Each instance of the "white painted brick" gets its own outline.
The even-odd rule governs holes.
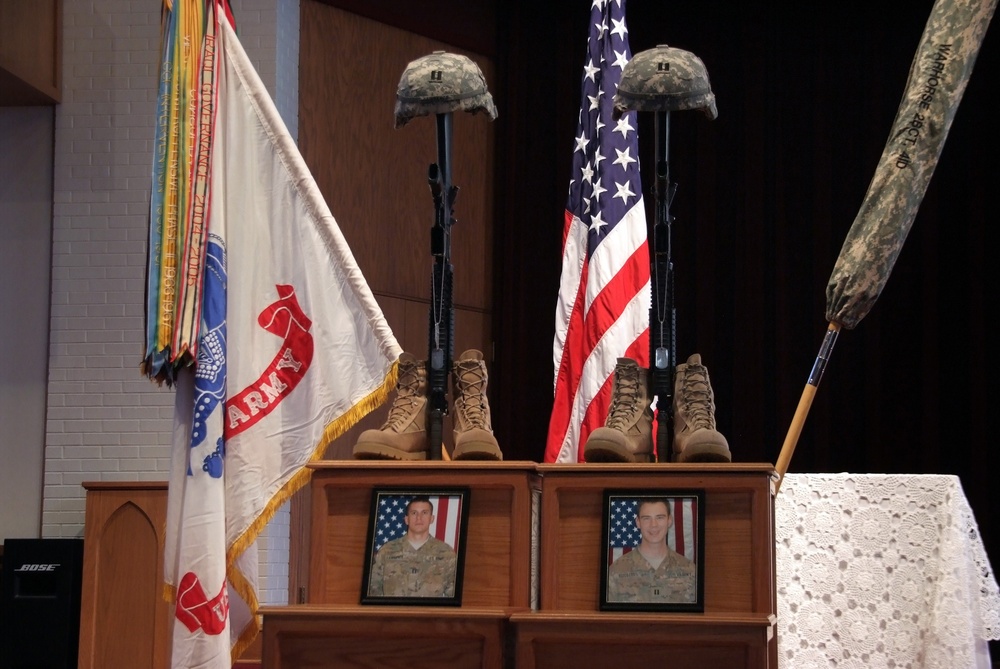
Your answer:
[[[59,431],[54,432],[50,431],[45,438],[48,446],[46,449],[46,457],[56,457],[57,447],[64,446],[75,446],[83,443],[83,435],[79,433],[67,433]],[[58,449],[58,453],[62,453],[62,449]]]
[[[98,472],[114,472],[120,470],[119,461],[115,460],[108,460],[98,458],[94,459],[81,459],[81,468],[83,471]]]
[[[159,3],[142,0],[76,0],[64,4],[63,99],[55,114],[56,142],[54,158],[52,296],[43,536],[81,536],[84,511],[84,480],[165,480],[170,464],[174,393],[143,378],[138,371],[144,336],[144,282],[150,169],[159,56]],[[286,0],[235,0],[234,5],[246,48],[269,90],[274,90],[276,53],[291,61],[297,58],[297,31],[291,51],[283,43],[286,23],[297,29],[297,3]],[[272,524],[267,560],[279,563],[268,567],[267,602],[287,600],[287,512],[279,512]],[[285,12],[282,26],[276,26],[278,1]],[[294,80],[287,83],[294,94]]]
[[[122,435],[113,433],[89,433],[83,435],[83,445],[92,447],[95,446],[99,448],[110,445],[115,445],[121,443],[121,439]],[[100,449],[96,452],[100,453]]]
[[[82,486],[82,483],[91,481],[93,477],[90,473],[76,472],[66,472],[57,475],[61,477],[61,481],[63,485],[73,485]]]
[[[119,465],[116,469],[122,472],[146,472],[155,470],[156,466],[156,461],[151,459],[123,459],[114,462]]]
[[[83,511],[85,508],[85,500],[80,498],[57,498],[50,500],[46,507],[53,512],[68,511]],[[73,485],[59,486],[62,488],[76,487]]]
[[[74,419],[82,419],[84,416],[84,412],[82,407],[64,407],[50,406],[47,413],[47,417],[51,421]]]
[[[105,420],[103,421],[121,419],[121,411],[120,407],[102,407],[93,407],[85,409],[85,418],[93,420]]]

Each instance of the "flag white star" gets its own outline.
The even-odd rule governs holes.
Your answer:
[[[635,131],[635,128],[631,126],[627,115],[623,115],[618,121],[614,130],[614,132],[621,132],[624,140],[627,136],[628,132]]]
[[[593,61],[589,61],[584,68],[584,78],[592,81],[596,83],[595,75],[601,70],[593,64]]]
[[[617,165],[619,164],[623,166],[623,169],[627,169],[629,164],[638,161],[630,156],[630,147],[626,147],[625,151],[618,150],[616,147],[615,151],[618,157],[613,163]]]
[[[625,34],[628,32],[625,24],[625,20],[623,17],[620,21],[613,19],[612,20],[614,27],[611,31],[612,34],[617,34],[620,38],[624,38]]]
[[[601,178],[598,178],[593,185],[593,196],[596,201],[604,191],[605,193],[607,189],[603,188],[601,184]]]
[[[575,139],[576,145],[575,151],[581,151],[585,152],[587,145],[589,141],[587,137],[585,132],[581,132],[581,135]]]
[[[612,197],[616,198],[621,197],[623,201],[623,203],[628,204],[628,198],[635,196],[635,193],[630,190],[628,182],[622,183],[615,182],[617,189],[617,193]]]
[[[594,154],[594,168],[599,170],[600,162],[606,158],[600,151],[600,147],[598,146]]]
[[[604,92],[602,89],[598,89],[596,96],[587,96],[590,102],[590,110],[598,109],[600,104],[600,99]]]
[[[623,70],[625,66],[628,62],[628,58],[625,52],[618,53],[620,52],[615,51],[616,58],[613,65]]]
[[[600,234],[602,228],[608,224],[602,219],[600,212],[598,212],[592,217],[592,221],[589,227],[590,231]]]
[[[591,183],[594,172],[589,162],[584,164],[581,174],[583,182]]]

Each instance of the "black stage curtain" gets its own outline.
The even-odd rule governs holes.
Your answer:
[[[678,356],[699,352],[709,369],[717,403],[717,421],[739,462],[775,462],[825,331],[826,283],[885,144],[932,1],[926,0],[820,3],[628,0],[627,19],[633,53],[665,43],[692,51],[706,62],[720,115],[714,122],[694,111],[671,114],[670,173],[679,188],[674,202],[673,253],[676,268]],[[996,25],[986,38],[929,190],[888,284],[871,313],[852,331],[841,332],[790,466],[790,472],[915,473],[953,474],[960,478],[991,556],[1000,556],[1000,497],[992,488],[998,460],[987,427],[995,362],[985,325],[996,279],[988,271],[994,252],[986,230],[1000,185],[998,128],[991,100],[1000,70]],[[488,84],[498,105],[495,238],[494,353],[489,381],[494,429],[507,459],[542,460],[552,398],[552,336],[561,259],[562,227],[591,3],[435,0],[400,4],[387,0],[323,0],[495,58],[498,76]],[[652,114],[639,115],[641,165],[653,165]],[[653,221],[651,169],[644,173],[648,221]]]
[[[826,282],[882,153],[931,4],[928,0],[822,3],[659,2],[628,0],[627,19],[633,53],[665,43],[695,52],[706,62],[720,115],[714,122],[695,112],[671,113],[670,170],[678,189],[674,202],[673,253],[676,267],[678,355],[701,352],[716,394],[718,423],[738,461],[775,462],[825,331]],[[873,310],[854,330],[841,332],[791,464],[789,472],[930,473],[959,475],[993,560],[1000,556],[1000,509],[993,483],[998,464],[987,421],[995,363],[986,326],[996,278],[987,271],[994,253],[986,228],[999,191],[998,128],[991,95],[998,79],[998,45],[995,25],[986,38],[930,187],[895,269]],[[560,266],[562,225],[586,40],[589,2],[571,11],[563,3],[519,2],[500,4],[497,39],[500,80],[492,85],[499,107],[498,212],[496,230],[495,359],[490,380],[495,431],[508,459],[541,460],[551,403],[553,318]],[[652,114],[640,114],[641,165],[653,164]],[[644,171],[646,206],[652,206],[652,171]]]

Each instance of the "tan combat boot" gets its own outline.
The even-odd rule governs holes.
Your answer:
[[[381,428],[365,430],[359,437],[353,450],[354,458],[360,459],[426,460],[429,452],[426,430],[427,378],[425,362],[416,360],[410,353],[402,353],[399,358],[397,393],[385,422]]]
[[[673,461],[678,462],[731,462],[731,454],[726,438],[716,430],[714,395],[711,387],[707,368],[703,365],[699,354],[692,354],[686,364],[677,365],[675,380]]]
[[[589,462],[650,462],[652,458],[652,426],[653,416],[649,391],[649,371],[639,367],[637,362],[628,358],[619,358],[614,372],[611,403],[605,425],[595,430],[589,435],[584,451],[584,461]]]
[[[491,414],[486,393],[488,378],[485,364],[482,353],[477,350],[467,350],[453,364],[454,412],[454,448],[451,456],[453,460],[502,460],[502,454],[491,428]]]

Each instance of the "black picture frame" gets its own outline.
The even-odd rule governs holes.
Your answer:
[[[682,612],[704,612],[704,489],[609,489],[604,491],[601,548],[600,609],[613,611]],[[667,549],[658,566],[654,568],[638,549],[643,538],[653,547],[652,552],[660,552],[661,536],[665,539]],[[659,527],[665,522],[661,510],[665,507],[670,516],[668,527],[664,530]],[[640,509],[648,519],[648,526],[643,528],[638,514]]]
[[[470,492],[468,487],[373,488],[369,519],[360,604],[421,605],[461,606]],[[419,502],[428,502],[433,508],[427,531],[430,536],[419,549],[428,552],[421,556],[414,553],[405,544],[411,518],[427,518],[426,514],[419,514]],[[407,508],[415,504],[418,509],[413,515],[407,515]],[[380,555],[380,551],[389,544],[389,548]],[[447,553],[444,548],[450,548],[453,553]]]

